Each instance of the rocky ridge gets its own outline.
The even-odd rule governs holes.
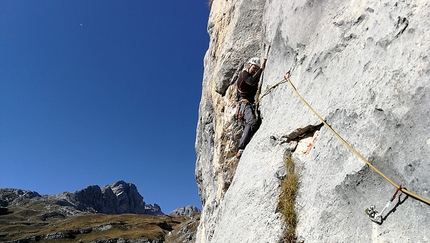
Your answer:
[[[0,241],[11,243],[36,242],[120,242],[141,243],[158,242],[194,242],[200,213],[198,208],[191,206],[182,207],[172,211],[169,215],[165,215],[157,204],[146,204],[134,184],[119,181],[101,188],[97,186],[90,186],[72,193],[68,192],[52,195],[41,195],[34,191],[4,188],[0,189]]]
[[[10,189],[6,188],[0,189],[0,207],[19,206],[32,201],[45,201],[55,205],[62,206],[62,210],[67,212],[67,214],[97,213],[110,214],[122,214],[126,213],[156,215],[164,215],[159,205],[155,204],[146,204],[134,184],[119,181],[101,188],[96,184],[74,192],[65,192],[58,194],[42,195],[33,191],[17,189]]]
[[[192,217],[194,214],[199,213],[200,213],[200,209],[197,208],[197,207],[189,205],[190,206],[181,207],[177,209],[176,209],[169,213],[170,216],[177,216]]]
[[[373,223],[364,212],[371,204],[381,211],[396,189],[362,161],[334,136],[297,97],[290,86],[285,82],[272,89],[259,103],[262,124],[246,149],[240,161],[234,158],[239,131],[230,113],[235,104],[235,82],[246,61],[253,56],[267,57],[268,61],[261,82],[261,93],[268,91],[290,70],[292,83],[318,114],[364,157],[395,182],[425,198],[430,199],[429,163],[430,153],[430,58],[430,3],[421,0],[403,1],[356,0],[352,1],[272,0],[232,1],[212,0],[208,25],[210,44],[204,60],[204,72],[196,138],[196,177],[203,206],[196,242],[280,242],[286,228],[283,217],[276,209],[280,192],[278,175],[283,166],[283,155],[287,150],[293,152],[293,158],[300,171],[298,196],[296,200],[296,212],[298,216],[296,235],[300,242],[428,242],[430,230],[421,226],[430,224],[429,205],[402,194],[387,208],[382,224]]]

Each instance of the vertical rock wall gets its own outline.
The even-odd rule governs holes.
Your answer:
[[[349,1],[327,0],[323,1],[305,0],[247,0],[237,1],[213,0],[208,25],[210,45],[205,57],[205,69],[196,140],[196,176],[203,209],[196,242],[279,242],[285,229],[282,217],[276,209],[280,191],[276,173],[283,165],[283,153],[290,147],[296,148],[293,158],[300,169],[300,186],[296,206],[299,221],[296,234],[299,240],[307,242],[425,242],[430,240],[430,228],[422,226],[430,223],[430,205],[404,195],[396,199],[385,212],[382,224],[373,223],[363,211],[373,203],[380,212],[395,191],[394,187],[371,169],[334,136],[300,101],[286,82],[269,91],[260,102],[262,124],[246,149],[240,162],[234,158],[236,144],[240,131],[234,124],[230,113],[235,97],[234,82],[244,63],[251,56],[269,57],[260,90],[264,92],[281,79],[286,71],[291,70],[291,80],[308,103],[357,151],[396,183],[425,198],[430,199],[430,183],[428,174],[430,170],[430,67],[429,63],[430,37],[430,4],[423,0],[403,1],[357,0]],[[296,133],[313,127],[317,131],[307,138],[302,138]]]

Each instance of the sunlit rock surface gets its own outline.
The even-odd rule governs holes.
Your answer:
[[[402,194],[384,212],[383,223],[375,224],[364,212],[372,204],[380,212],[397,190],[340,142],[297,97],[288,83],[283,83],[272,89],[258,104],[263,122],[239,161],[234,157],[240,130],[235,124],[231,114],[236,93],[234,83],[245,62],[252,56],[268,57],[268,62],[262,78],[261,94],[283,78],[287,71],[291,71],[291,79],[298,91],[320,116],[365,158],[396,183],[429,200],[430,142],[430,68],[429,63],[430,43],[430,4],[426,1],[398,1],[360,0],[352,1],[270,0],[235,1],[213,0],[208,23],[209,47],[204,60],[205,68],[196,139],[196,177],[203,206],[196,242],[279,242],[285,229],[283,218],[276,210],[280,191],[276,173],[283,165],[283,155],[286,150],[294,150],[293,157],[300,171],[300,186],[295,208],[299,218],[296,235],[300,242],[425,242],[430,240],[430,222],[430,205]],[[309,127],[311,132],[305,136],[297,136],[297,132]]]

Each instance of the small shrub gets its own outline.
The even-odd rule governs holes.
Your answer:
[[[281,193],[279,202],[278,207],[280,211],[284,216],[286,222],[287,227],[284,238],[286,242],[296,242],[295,234],[297,222],[297,216],[295,210],[295,200],[297,195],[298,189],[298,178],[299,174],[297,169],[295,168],[295,164],[291,156],[290,152],[286,152],[284,156],[284,160],[287,173],[281,184]]]

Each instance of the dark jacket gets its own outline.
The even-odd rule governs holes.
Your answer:
[[[249,74],[248,71],[245,70],[239,75],[237,83],[237,100],[246,99],[251,103],[254,103],[254,99],[258,88],[258,83],[263,70],[259,69],[254,75]]]

